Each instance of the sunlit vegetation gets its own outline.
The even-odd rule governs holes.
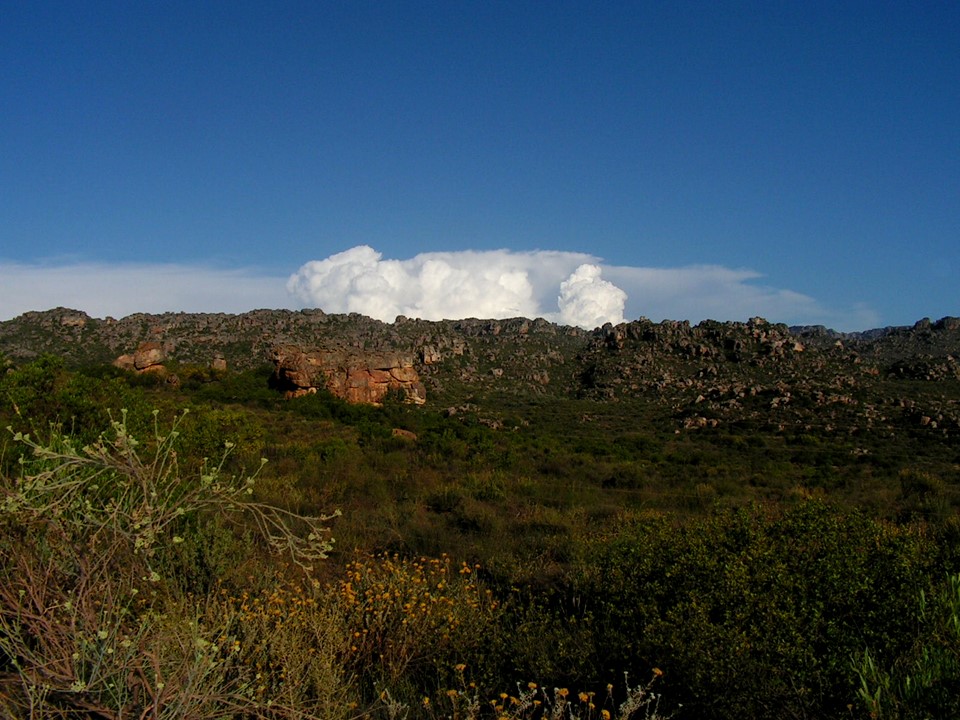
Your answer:
[[[455,414],[389,400],[381,407],[353,406],[322,393],[287,401],[269,387],[269,368],[238,373],[178,366],[179,386],[102,367],[76,370],[49,356],[5,371],[0,384],[0,530],[0,712],[4,717],[593,718],[952,717],[960,708],[960,520],[960,445],[945,435],[852,436],[815,427],[778,430],[742,424],[679,433],[660,405],[516,394],[477,398]]]

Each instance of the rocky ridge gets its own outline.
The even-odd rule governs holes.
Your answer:
[[[953,317],[867,336],[817,332],[769,323],[759,317],[744,323],[705,322],[693,327],[683,322],[654,323],[644,320],[606,328],[596,333],[578,359],[582,367],[581,392],[587,396],[612,400],[628,397],[647,397],[669,406],[683,429],[697,429],[738,423],[778,430],[839,432],[853,435],[865,431],[892,433],[903,428],[923,427],[953,433],[960,431],[960,406],[945,393],[937,394],[938,384],[955,388],[960,384],[960,323]]]
[[[334,315],[318,310],[259,310],[238,315],[172,313],[96,319],[76,310],[62,309],[29,313],[0,324],[0,352],[16,364],[46,353],[61,355],[74,365],[107,364],[124,357],[138,372],[155,366],[151,357],[174,369],[179,365],[225,366],[237,371],[270,365],[280,387],[293,395],[322,387],[354,401],[376,402],[395,389],[414,402],[454,404],[502,393],[619,402],[638,400],[656,403],[674,416],[679,431],[717,427],[727,423],[756,423],[796,429],[814,423],[831,431],[853,433],[868,429],[889,433],[903,426],[948,433],[960,431],[960,410],[950,394],[935,390],[960,385],[960,319],[922,320],[912,326],[845,334],[818,327],[793,328],[756,318],[743,322],[653,322],[646,319],[585,331],[536,319],[428,321],[400,317],[391,325],[356,314]]]

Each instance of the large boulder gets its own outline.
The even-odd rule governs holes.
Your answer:
[[[400,353],[365,353],[357,351],[311,349],[307,350],[295,345],[282,345],[274,348],[273,357],[275,367],[274,376],[278,386],[293,397],[323,389],[351,403],[379,404],[391,392],[401,392],[409,403],[423,404],[426,400],[425,389],[414,366],[413,357]]]
[[[157,342],[143,342],[138,347],[134,355],[134,365],[137,370],[143,371],[163,364],[166,357],[163,346]]]
[[[140,373],[145,372],[160,372],[164,370],[163,364],[166,358],[166,354],[162,345],[157,342],[150,341],[141,343],[134,353],[122,355],[113,362],[116,367]]]

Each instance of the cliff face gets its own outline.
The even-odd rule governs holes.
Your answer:
[[[426,402],[426,390],[415,369],[413,357],[397,353],[352,353],[343,351],[305,350],[295,345],[282,345],[274,349],[275,383],[291,398],[324,389],[341,398],[353,403],[379,404],[391,392],[400,392],[408,403],[422,404]]]

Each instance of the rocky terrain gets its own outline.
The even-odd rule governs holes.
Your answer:
[[[372,353],[317,349],[306,350],[296,345],[280,345],[274,349],[275,379],[278,388],[284,390],[287,397],[298,397],[324,389],[351,403],[379,404],[392,392],[399,392],[406,401],[418,404],[426,403],[425,389],[414,367],[413,356],[396,353]]]
[[[890,434],[898,428],[921,427],[954,433],[960,428],[955,389],[960,381],[960,321],[948,317],[935,323],[925,320],[910,328],[895,328],[872,334],[846,336],[820,329],[790,328],[756,318],[744,323],[703,323],[691,328],[687,323],[634,322],[596,332],[579,358],[582,368],[581,391],[592,396],[613,399],[629,396],[646,396],[670,404],[685,429],[713,427],[726,423],[747,423],[776,430],[788,428],[854,434],[867,430]]]
[[[360,315],[331,315],[318,310],[260,310],[238,315],[173,313],[97,319],[78,311],[61,308],[29,313],[0,324],[0,353],[15,365],[49,352],[76,366],[114,363],[133,372],[156,372],[176,378],[177,367],[199,366],[236,371],[272,366],[277,388],[293,396],[323,388],[353,402],[379,402],[389,391],[400,391],[410,402],[454,405],[502,394],[608,401],[652,401],[673,417],[680,432],[737,423],[779,429],[815,426],[820,430],[855,435],[859,432],[891,433],[904,429],[953,434],[960,430],[957,390],[960,385],[960,319],[952,317],[863,333],[843,334],[820,327],[789,327],[755,318],[745,322],[654,322],[644,319],[590,331],[555,325],[541,319],[427,321],[402,318],[389,325]]]

